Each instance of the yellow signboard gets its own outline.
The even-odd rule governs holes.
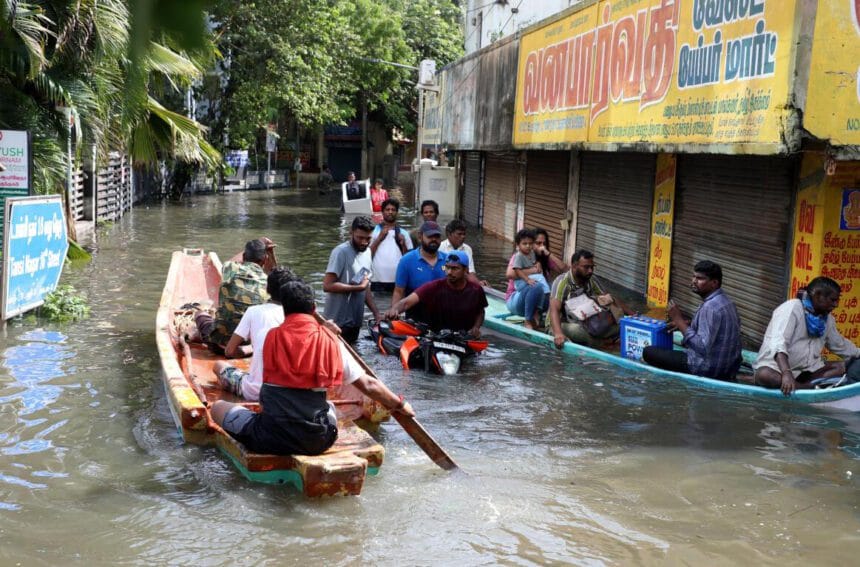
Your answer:
[[[515,146],[563,143],[739,144],[746,143],[781,145],[792,72],[795,2],[764,0],[604,0],[524,36],[521,40],[513,141]]]
[[[657,159],[656,174],[651,227],[651,245],[648,278],[647,301],[649,307],[666,307],[668,303],[674,211],[676,163],[676,156],[672,154],[658,154]]]
[[[836,162],[825,168],[823,154],[806,154],[803,161],[795,216],[793,249],[789,298],[795,297],[797,290],[807,285],[811,279],[820,275],[832,278],[840,284],[842,291],[839,305],[832,313],[842,334],[857,344],[860,337],[860,162]],[[830,170],[830,174],[825,173],[826,168]]]
[[[836,145],[860,145],[860,0],[819,0],[816,18],[811,60],[811,66],[804,119],[804,127],[815,136],[829,140]]]

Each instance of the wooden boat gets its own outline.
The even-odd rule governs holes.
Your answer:
[[[376,474],[383,461],[384,449],[367,432],[356,425],[357,421],[370,428],[389,418],[388,412],[350,385],[329,390],[328,396],[337,406],[339,435],[335,445],[320,456],[278,456],[252,453],[213,422],[207,406],[218,399],[236,402],[242,401],[219,388],[211,367],[223,358],[212,353],[202,344],[185,343],[181,326],[189,317],[181,306],[195,301],[203,306],[216,304],[221,276],[221,263],[215,253],[204,254],[201,249],[174,252],[157,315],[156,336],[162,367],[162,374],[171,412],[180,434],[187,443],[218,447],[249,480],[266,483],[292,484],[309,497],[359,494],[367,474]],[[232,364],[247,368],[251,359],[233,359]],[[259,403],[245,403],[247,407],[259,411]]]
[[[728,382],[656,368],[645,363],[619,356],[618,352],[609,352],[566,341],[562,350],[564,353],[575,354],[605,361],[627,369],[648,373],[659,379],[676,380],[699,387],[752,397],[856,412],[860,410],[860,383],[828,389],[808,390],[798,390],[789,397],[784,396],[779,389],[768,389],[750,384]],[[511,314],[506,307],[503,293],[486,287],[488,304],[484,326],[495,331],[538,344],[555,348],[552,336],[542,332],[526,329],[522,324],[522,318]],[[744,362],[751,365],[757,356],[755,352],[744,350],[743,355]],[[675,342],[679,344],[681,337],[680,333],[676,333]]]
[[[341,184],[343,210],[346,214],[369,215],[373,213],[372,208],[372,204],[370,196],[370,179],[358,181],[359,186],[363,189],[365,197],[357,199],[348,199],[347,194],[347,182]]]

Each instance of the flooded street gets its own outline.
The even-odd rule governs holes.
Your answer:
[[[0,347],[0,565],[123,564],[281,565],[285,564],[482,565],[488,564],[669,565],[687,564],[848,565],[860,554],[860,415],[822,411],[704,391],[491,335],[492,348],[453,379],[403,371],[396,357],[382,357],[369,341],[359,341],[359,350],[393,391],[405,394],[424,425],[468,474],[448,474],[432,464],[395,422],[384,424],[379,435],[387,456],[378,476],[367,478],[361,497],[312,501],[289,489],[247,482],[217,450],[183,445],[173,423],[163,389],[155,341],[155,314],[173,250],[199,246],[227,260],[249,239],[267,234],[278,244],[277,257],[311,281],[322,300],[322,278],[330,250],[346,237],[347,225],[327,195],[278,191],[192,197],[181,205],[139,206],[115,226],[102,229],[92,264],[67,267],[63,279],[88,295],[93,314],[81,324],[45,325],[28,318],[7,325]],[[510,245],[492,237],[469,234],[480,275],[500,287]]]

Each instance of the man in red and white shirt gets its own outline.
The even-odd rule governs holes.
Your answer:
[[[261,413],[256,413],[240,405],[218,400],[212,407],[212,418],[226,431],[252,451],[260,453],[317,455],[325,452],[337,439],[337,420],[333,405],[327,401],[327,389],[344,384],[352,384],[366,395],[392,411],[414,416],[411,406],[376,379],[366,374],[333,333],[321,325],[315,317],[314,293],[308,285],[300,281],[292,281],[281,287],[280,295],[285,317],[283,324],[268,332],[263,349],[263,382],[260,392]]]

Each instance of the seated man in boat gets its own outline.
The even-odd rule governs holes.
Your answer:
[[[672,323],[684,336],[682,344],[685,351],[650,346],[643,349],[643,360],[653,366],[669,370],[733,382],[741,363],[740,319],[735,305],[722,288],[722,271],[720,265],[708,260],[702,260],[695,265],[690,288],[704,300],[689,324],[677,306],[671,301],[667,314]]]
[[[842,289],[837,282],[827,277],[817,277],[810,282],[800,298],[790,300],[777,307],[768,326],[756,360],[753,366],[755,384],[770,388],[780,388],[786,396],[798,389],[814,387],[809,383],[814,379],[841,376],[846,373],[846,361],[824,361],[821,350],[826,346],[829,351],[846,359],[860,357],[860,348],[839,333],[832,311],[837,307]]]
[[[346,192],[348,200],[362,199],[367,197],[366,192],[356,180],[356,174],[351,170],[347,175],[347,179]]]
[[[279,295],[280,288],[291,281],[296,281],[300,279],[291,269],[285,266],[276,266],[268,276],[266,290],[270,298],[268,302],[258,305],[250,306],[244,314],[225,348],[225,355],[230,358],[241,356],[240,347],[250,341],[252,348],[252,355],[249,372],[245,372],[224,361],[217,361],[213,368],[221,389],[250,401],[258,401],[263,377],[263,345],[268,332],[282,324],[284,320],[284,314]]]
[[[464,331],[476,338],[480,338],[480,330],[488,303],[482,286],[468,279],[469,267],[469,260],[464,252],[451,251],[445,261],[446,277],[423,284],[406,297],[393,305],[386,315],[391,320],[420,303],[423,307],[419,320],[429,325],[432,330],[437,331],[444,329],[456,331]]]
[[[284,285],[279,292],[285,318],[283,324],[269,331],[263,349],[263,381],[260,392],[260,413],[254,412],[239,404],[217,400],[211,410],[213,420],[250,450],[258,453],[315,455],[325,452],[337,439],[337,420],[333,404],[327,401],[327,388],[349,383],[391,411],[414,417],[414,411],[402,396],[397,396],[381,382],[365,373],[338,337],[319,323],[315,317],[314,293],[310,286],[300,281],[291,281]]]
[[[619,333],[618,321],[623,314],[631,315],[635,313],[620,301],[604,291],[599,281],[594,275],[594,254],[588,250],[580,249],[572,254],[570,270],[556,277],[552,285],[547,319],[547,326],[554,337],[554,345],[561,350],[566,340],[576,343],[591,346],[601,346],[605,340],[618,337]],[[585,312],[583,307],[575,308],[574,304],[578,305],[587,300],[593,312],[590,318],[581,317]]]
[[[202,339],[216,352],[222,352],[248,307],[264,303],[269,297],[266,291],[267,275],[277,263],[274,254],[275,244],[266,237],[246,242],[241,262],[229,261],[222,266],[222,281],[219,288],[219,303],[214,319],[209,313],[201,312],[196,315],[195,320]]]

